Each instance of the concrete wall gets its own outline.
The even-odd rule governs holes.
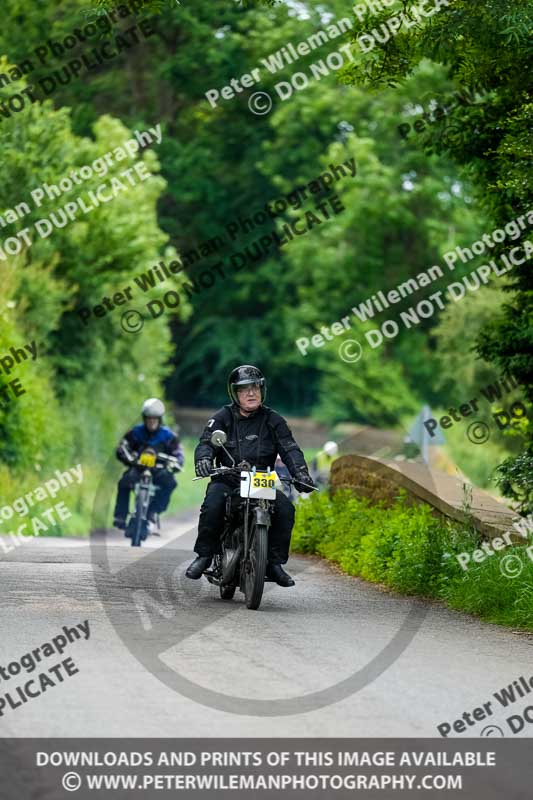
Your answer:
[[[400,489],[404,489],[410,504],[428,503],[433,509],[435,514],[461,522],[471,520],[478,532],[490,539],[512,529],[512,522],[518,517],[512,511],[481,490],[471,486],[469,514],[465,516],[464,505],[465,501],[464,482],[455,477],[429,469],[423,464],[407,462],[388,462],[356,455],[345,455],[333,462],[331,477],[331,493],[347,487],[358,496],[368,498],[374,502],[382,501],[386,506],[394,503]]]

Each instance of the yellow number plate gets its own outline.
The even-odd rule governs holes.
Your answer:
[[[156,463],[156,454],[150,453],[142,453],[139,459],[139,463],[147,467],[154,467]]]
[[[272,472],[270,473],[257,473],[253,476],[252,481],[252,488],[274,488],[276,484],[277,474]]]

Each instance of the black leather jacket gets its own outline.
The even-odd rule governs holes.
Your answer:
[[[294,439],[286,420],[279,414],[266,406],[262,406],[248,417],[242,416],[238,408],[233,404],[222,407],[208,422],[201,436],[195,451],[195,463],[202,459],[214,460],[217,466],[231,466],[231,461],[223,450],[212,445],[210,439],[214,430],[223,430],[227,436],[226,448],[237,463],[244,460],[259,470],[273,469],[278,453],[293,477],[301,470],[309,471],[302,451]],[[235,485],[239,485],[239,479],[229,480],[226,476],[225,481]],[[214,480],[222,480],[218,476]]]

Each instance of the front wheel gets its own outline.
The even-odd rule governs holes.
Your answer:
[[[135,512],[135,519],[133,520],[131,542],[131,546],[137,547],[141,545],[141,540],[146,537],[146,529],[147,523],[144,513],[148,498],[144,498],[148,488],[140,487],[136,497]]]
[[[230,584],[225,586],[220,586],[220,596],[222,600],[229,600],[233,599],[236,589],[235,585]]]
[[[244,565],[245,579],[245,593],[246,605],[248,609],[255,610],[259,607],[262,597],[264,586],[267,563],[268,529],[266,525],[262,524],[255,524],[252,533],[247,561]]]

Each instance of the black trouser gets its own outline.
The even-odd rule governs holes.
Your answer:
[[[150,503],[148,513],[162,513],[167,509],[172,492],[176,488],[177,484],[173,475],[166,469],[153,470],[152,476],[153,482],[158,488]],[[115,518],[125,519],[128,512],[130,491],[134,488],[135,484],[139,481],[140,471],[138,467],[131,467],[123,474],[118,483],[118,490],[114,514]]]
[[[218,543],[223,530],[226,500],[227,496],[233,491],[226,483],[214,481],[209,484],[204,501],[201,507],[197,538],[194,549],[199,556],[213,556],[218,548]],[[268,536],[268,561],[272,564],[284,564],[288,561],[291,535],[294,522],[295,511],[293,505],[281,491],[276,490],[275,508]]]

